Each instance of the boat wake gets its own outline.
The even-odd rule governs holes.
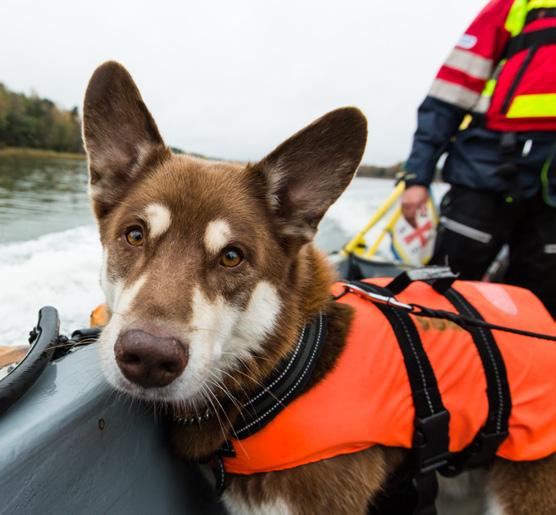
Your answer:
[[[79,327],[87,326],[89,313],[103,298],[98,279],[101,260],[101,250],[96,226],[90,225],[46,235],[33,240],[0,245],[0,283],[1,287],[0,306],[0,345],[18,345],[27,343],[28,333],[37,322],[38,311],[42,306],[51,305],[58,309],[61,319],[61,332],[66,334]]]

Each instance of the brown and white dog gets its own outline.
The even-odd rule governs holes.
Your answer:
[[[325,258],[310,244],[320,220],[351,180],[362,157],[366,141],[366,119],[356,108],[342,108],[327,114],[282,143],[258,164],[249,165],[216,162],[173,154],[165,144],[130,75],[121,65],[110,61],[97,68],[89,83],[84,104],[84,138],[89,160],[91,197],[105,254],[101,281],[112,316],[99,341],[102,368],[110,384],[131,396],[158,404],[176,417],[188,417],[211,410],[217,415],[192,425],[176,425],[173,440],[179,454],[191,460],[211,454],[228,437],[242,398],[257,389],[294,347],[299,330],[321,309],[329,318],[328,338],[312,379],[314,385],[331,369],[342,348],[351,318],[350,308],[330,301],[329,288],[335,276]],[[223,498],[230,513],[313,514],[363,514],[403,456],[403,451],[375,446],[364,451],[278,472],[232,477]],[[492,515],[556,513],[556,460],[552,457],[541,461],[518,464],[497,460],[486,477]]]

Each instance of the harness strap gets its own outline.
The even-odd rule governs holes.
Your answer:
[[[488,465],[494,458],[498,448],[508,435],[508,423],[512,407],[512,403],[506,368],[503,358],[490,329],[485,327],[475,327],[471,326],[466,328],[472,338],[479,355],[485,375],[487,385],[488,413],[486,422],[470,444],[459,453],[453,454],[449,464],[441,470],[442,475],[453,476],[458,474],[467,468],[474,468]],[[443,293],[461,315],[473,317],[478,320],[485,320],[479,312],[463,295],[452,288]]]
[[[327,332],[327,318],[325,314],[320,312],[311,323],[304,327],[300,334],[297,344],[291,356],[281,364],[267,385],[263,387],[253,396],[241,406],[242,410],[238,425],[234,429],[233,433],[236,439],[240,440],[248,437],[257,432],[265,426],[274,418],[303,391],[310,380],[317,361],[325,341]]]
[[[445,476],[456,476],[466,468],[474,468],[487,465],[494,459],[498,448],[508,435],[508,423],[511,412],[512,404],[505,363],[488,324],[477,309],[460,293],[451,287],[445,288],[446,282],[439,284],[439,278],[445,280],[451,276],[444,271],[435,267],[427,276],[424,272],[410,274],[403,272],[387,285],[386,289],[395,294],[399,293],[416,280],[423,280],[432,283],[433,288],[447,298],[460,315],[453,314],[449,317],[444,316],[445,312],[436,311],[425,308],[420,309],[442,318],[449,318],[469,332],[480,357],[487,384],[488,413],[486,422],[470,444],[460,452],[452,455],[449,464],[440,469]],[[473,321],[467,325],[466,320]]]
[[[244,439],[259,431],[269,423],[291,402],[304,391],[312,376],[314,369],[326,340],[327,330],[327,316],[322,311],[313,320],[301,330],[295,347],[289,357],[283,360],[269,380],[267,385],[261,385],[260,389],[241,405],[241,411],[236,424],[232,431],[233,436],[238,440]],[[207,461],[211,467],[215,478],[217,494],[221,494],[226,487],[226,472],[223,461],[223,457],[232,458],[236,455],[232,441],[226,441]]]
[[[416,515],[436,515],[435,502],[438,486],[435,472],[449,463],[449,427],[450,415],[443,404],[437,381],[414,322],[407,313],[383,304],[375,304],[390,324],[395,334],[404,359],[412,394],[415,411],[413,444],[412,449],[416,472],[412,479],[413,485],[417,492],[417,502],[412,513]],[[369,292],[386,295],[391,294],[387,289],[363,282],[356,282],[356,286]]]
[[[428,283],[439,293],[443,293],[450,288],[453,283],[457,278],[457,275],[453,273],[449,267],[441,266],[427,266],[429,267],[417,268],[404,271],[400,273],[391,281],[386,285],[385,289],[392,295],[397,295],[407,288],[412,282],[421,281]]]

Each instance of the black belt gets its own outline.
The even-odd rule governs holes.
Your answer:
[[[527,25],[532,22],[541,19],[552,18],[556,18],[556,8],[539,8],[531,10],[528,14],[526,18],[525,25]]]
[[[510,39],[505,56],[508,59],[522,51],[534,47],[556,44],[556,27],[552,27],[519,34]]]

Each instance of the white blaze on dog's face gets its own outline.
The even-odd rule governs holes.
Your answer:
[[[89,82],[84,107],[84,137],[89,160],[91,196],[104,250],[101,282],[112,316],[98,343],[105,375],[115,387],[141,398],[178,403],[197,402],[217,379],[231,373],[239,364],[264,351],[270,337],[288,320],[288,303],[292,302],[291,282],[298,252],[314,235],[319,221],[350,181],[361,159],[366,139],[366,122],[359,110],[348,108],[333,111],[290,138],[258,164],[250,166],[208,161],[170,153],[129,74],[120,64],[109,62],[98,68]]]

